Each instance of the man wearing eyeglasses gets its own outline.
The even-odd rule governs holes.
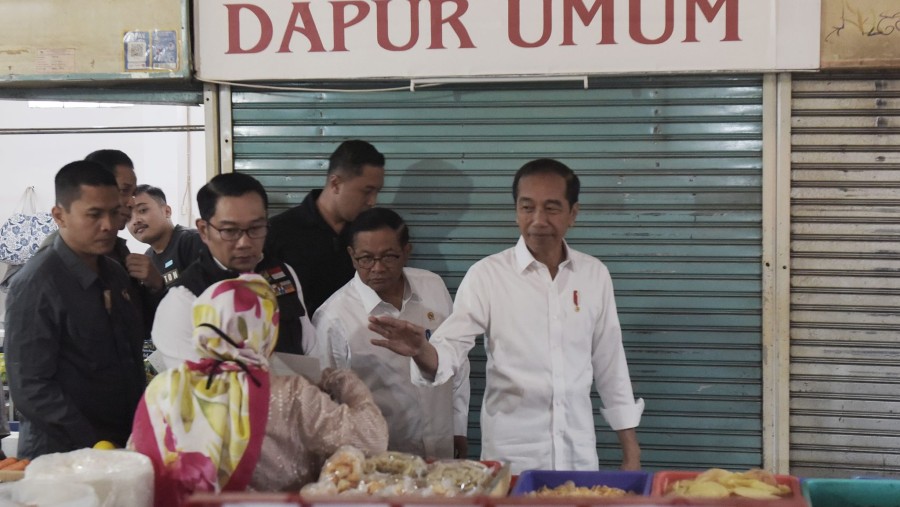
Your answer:
[[[241,273],[255,272],[266,278],[278,297],[280,320],[278,340],[275,351],[296,354],[312,354],[316,352],[317,339],[304,304],[300,284],[292,267],[276,259],[263,257],[263,248],[268,232],[267,207],[267,195],[261,184],[251,176],[239,173],[227,173],[214,177],[198,191],[197,199],[200,218],[195,222],[201,238],[208,248],[195,262],[188,266],[160,303],[152,331],[152,338],[167,368],[171,368],[187,360],[196,361],[200,359],[192,340],[193,322],[191,310],[194,299],[215,282],[238,277]]]
[[[410,379],[410,360],[370,342],[381,337],[368,329],[368,317],[373,316],[388,316],[413,322],[423,327],[427,336],[448,317],[452,309],[452,301],[442,278],[428,271],[405,267],[411,248],[407,226],[397,212],[384,208],[372,208],[360,213],[347,229],[348,252],[356,272],[353,278],[322,304],[315,313],[313,321],[320,343],[330,343],[330,356],[325,360],[329,365],[353,370],[370,389],[388,424],[389,432],[389,450],[411,453],[428,458],[467,457],[467,427],[469,396],[469,363],[465,361],[451,382],[435,387],[414,385]]]

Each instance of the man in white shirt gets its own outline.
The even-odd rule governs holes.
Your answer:
[[[462,362],[452,384],[448,382],[438,386],[417,386],[410,381],[410,360],[370,343],[379,336],[368,329],[368,317],[385,315],[415,323],[428,335],[440,325],[452,311],[452,301],[442,278],[428,271],[405,267],[411,248],[407,226],[398,214],[386,208],[372,208],[363,212],[348,226],[349,254],[356,272],[353,278],[330,297],[315,313],[313,323],[321,343],[330,343],[332,365],[353,370],[369,387],[389,426],[389,449],[431,458],[466,457],[469,392],[469,365],[467,359]]]
[[[486,386],[481,416],[482,459],[509,460],[514,474],[527,469],[596,470],[599,464],[590,392],[594,381],[605,407],[600,412],[617,434],[623,453],[622,469],[640,469],[640,450],[635,431],[643,410],[643,400],[634,400],[609,273],[599,260],[569,248],[563,237],[574,223],[578,212],[579,179],[567,166],[555,160],[541,159],[526,163],[516,174],[512,189],[521,236],[516,246],[473,264],[459,286],[452,314],[428,341],[421,326],[388,317],[370,317],[370,328],[386,338],[371,342],[412,358],[417,368],[411,368],[414,382],[440,384],[456,372],[479,334],[484,333],[487,356]]]
[[[267,195],[261,184],[253,177],[240,173],[226,173],[214,177],[198,191],[197,199],[200,218],[195,222],[200,235],[209,250],[201,252],[199,258],[184,270],[160,303],[153,324],[152,339],[168,370],[187,360],[197,361],[201,358],[193,342],[192,306],[197,297],[207,288],[216,282],[237,277],[242,273],[255,272],[266,278],[277,295],[280,314],[280,324],[276,352],[310,355],[322,359],[318,352],[328,350],[325,345],[319,350],[315,333],[304,305],[301,288],[293,268],[275,259],[263,258],[263,246],[268,232],[267,209]]]

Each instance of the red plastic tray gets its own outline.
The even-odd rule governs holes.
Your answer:
[[[678,504],[682,504],[681,500],[685,500],[687,505],[716,505],[751,506],[774,505],[781,507],[786,507],[795,505],[799,507],[808,507],[803,496],[799,479],[795,476],[785,475],[775,475],[776,482],[780,485],[790,486],[791,494],[778,500],[762,500],[737,497],[730,497],[726,499],[709,499],[676,497]],[[701,472],[695,471],[663,471],[654,473],[650,497],[666,497],[666,491],[677,481],[696,478]]]

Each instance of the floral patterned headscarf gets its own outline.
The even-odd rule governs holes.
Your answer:
[[[192,492],[214,492],[246,489],[259,458],[268,413],[269,393],[268,358],[276,345],[279,315],[276,296],[264,278],[252,273],[211,285],[193,304],[194,343],[203,358],[198,362],[186,362],[177,368],[165,371],[152,380],[139,405],[134,424],[130,447],[150,457],[154,464],[156,480],[155,505],[179,505]]]

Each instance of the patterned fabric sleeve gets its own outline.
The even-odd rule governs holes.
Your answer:
[[[329,455],[343,445],[353,445],[368,455],[386,450],[388,441],[387,425],[369,390],[359,378],[350,370],[327,369],[323,371],[319,392],[304,391],[304,401],[305,415],[301,429],[312,442],[317,452]]]
[[[259,491],[296,491],[304,485],[318,479],[319,471],[326,458],[343,445],[353,445],[369,455],[386,450],[388,439],[387,426],[368,389],[357,376],[348,370],[325,369],[320,388],[302,377],[273,376],[269,409],[269,420],[260,458],[250,484],[251,489]]]

